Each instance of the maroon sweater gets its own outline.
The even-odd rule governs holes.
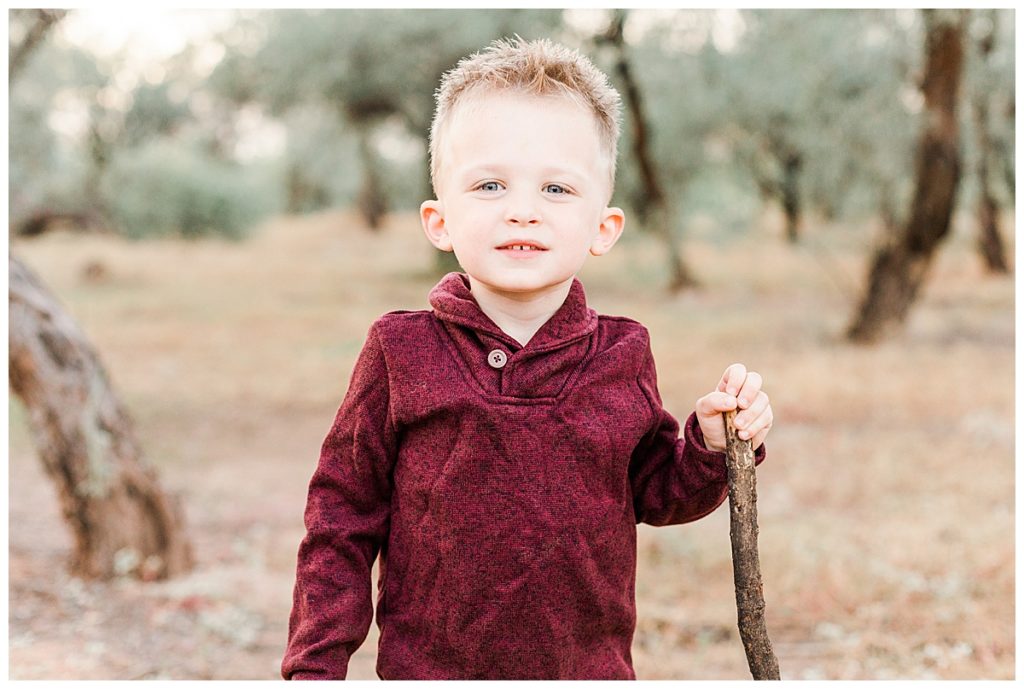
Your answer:
[[[582,284],[575,278],[565,302],[524,347],[500,330],[478,307],[463,273],[450,273],[429,293],[432,311],[392,311],[373,323],[311,479],[282,673],[286,679],[344,679],[349,658],[365,639],[373,617],[371,565],[380,553],[376,619],[380,630],[377,674],[384,679],[634,679],[630,647],[635,626],[636,524],[663,525],[693,521],[713,511],[728,496],[724,453],[707,451],[695,415],[689,415],[681,438],[678,421],[662,407],[647,328],[629,318],[599,315],[587,306]],[[758,464],[765,457],[763,444],[755,454]]]

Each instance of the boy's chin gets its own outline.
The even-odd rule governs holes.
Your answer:
[[[498,276],[492,275],[482,275],[474,276],[471,272],[469,276],[484,287],[492,291],[514,294],[523,294],[553,289],[572,281],[573,275],[563,276],[538,274],[502,275]]]

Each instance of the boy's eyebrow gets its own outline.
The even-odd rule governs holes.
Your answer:
[[[544,168],[540,171],[543,176],[553,175],[558,176],[564,175],[576,178],[580,183],[586,179],[586,175],[576,169],[563,167],[550,166]],[[491,164],[475,165],[465,171],[464,177],[468,179],[479,174],[491,173],[500,175],[507,171],[503,166]]]

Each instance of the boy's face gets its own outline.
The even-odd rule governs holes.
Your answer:
[[[486,288],[498,293],[539,293],[568,282],[581,269],[588,253],[599,255],[608,252],[621,233],[625,217],[620,209],[605,207],[610,194],[610,164],[601,147],[594,115],[569,99],[504,92],[475,94],[457,105],[441,141],[438,199],[422,203],[421,217],[427,237],[439,250],[454,251],[465,272]],[[517,240],[534,244],[538,249],[506,248]]]

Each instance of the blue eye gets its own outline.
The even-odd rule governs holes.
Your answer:
[[[565,187],[561,186],[562,185],[552,183],[552,184],[545,185],[545,190],[555,194],[563,194],[568,193]]]
[[[482,191],[493,192],[500,190],[501,186],[498,182],[493,181],[489,181],[478,185],[477,189]]]

